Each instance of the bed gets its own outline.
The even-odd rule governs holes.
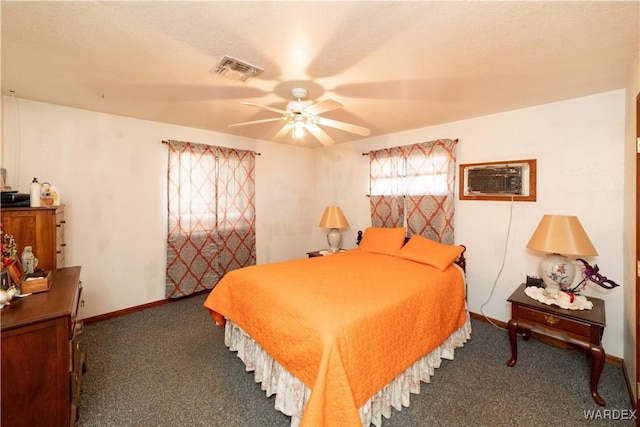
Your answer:
[[[240,357],[269,396],[275,394],[275,407],[291,417],[292,426],[381,426],[382,416],[389,417],[393,408],[400,410],[402,406],[409,406],[409,395],[420,391],[420,382],[427,382],[443,358],[452,359],[455,348],[462,346],[471,335],[470,319],[466,308],[465,289],[463,246],[444,245],[417,235],[406,241],[404,228],[370,228],[366,230],[358,248],[328,256],[246,267],[227,273],[213,289],[204,304],[217,324],[225,327],[225,344]]]

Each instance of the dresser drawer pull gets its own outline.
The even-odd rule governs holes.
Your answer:
[[[553,326],[554,325],[560,321],[559,319],[553,316],[549,315],[544,315],[545,320],[548,324]]]

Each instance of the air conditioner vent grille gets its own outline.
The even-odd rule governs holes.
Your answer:
[[[504,167],[483,167],[470,169],[468,172],[468,177],[467,181],[469,194],[512,194],[519,195],[523,193],[522,179],[523,175],[522,166],[506,166]]]
[[[248,63],[229,56],[224,56],[211,70],[212,73],[217,74],[229,79],[237,81],[245,81],[263,72],[263,69]]]

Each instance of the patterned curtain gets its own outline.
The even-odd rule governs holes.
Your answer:
[[[220,244],[219,263],[222,275],[232,270],[256,263],[255,240],[255,182],[254,178],[255,166],[255,152],[221,148],[217,151],[219,155],[218,180],[217,227]]]
[[[404,184],[403,177],[405,173],[405,161],[404,161],[401,147],[396,147],[370,152],[370,198],[372,227],[401,227],[404,223]]]
[[[408,235],[418,234],[443,243],[454,244],[454,236],[453,220],[454,214],[454,187],[456,168],[455,148],[457,140],[444,139],[419,144],[374,151],[370,152],[370,198],[372,227],[395,227],[403,225],[405,213],[407,225]]]
[[[407,193],[406,202],[408,235],[418,234],[446,244],[454,244],[454,189],[456,166],[455,148],[457,140],[444,139],[418,144],[406,147],[407,174],[406,179]]]
[[[231,269],[255,263],[254,153],[238,150],[223,149],[207,145],[170,141],[168,145],[168,221],[166,287],[166,296],[170,298],[182,297],[202,290],[211,289],[225,272]],[[242,229],[235,234],[227,229],[237,226]]]

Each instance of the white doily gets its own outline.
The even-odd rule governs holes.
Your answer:
[[[587,310],[593,308],[593,303],[584,296],[580,295],[576,295],[573,302],[570,302],[570,295],[561,291],[556,299],[546,297],[544,294],[543,289],[535,286],[530,286],[525,288],[525,294],[530,297],[538,301],[548,305],[556,305],[564,309],[579,310]]]
[[[326,250],[320,250],[319,253],[320,255],[325,256],[335,254]],[[345,250],[344,249],[340,249],[334,253],[338,253],[345,252]]]

